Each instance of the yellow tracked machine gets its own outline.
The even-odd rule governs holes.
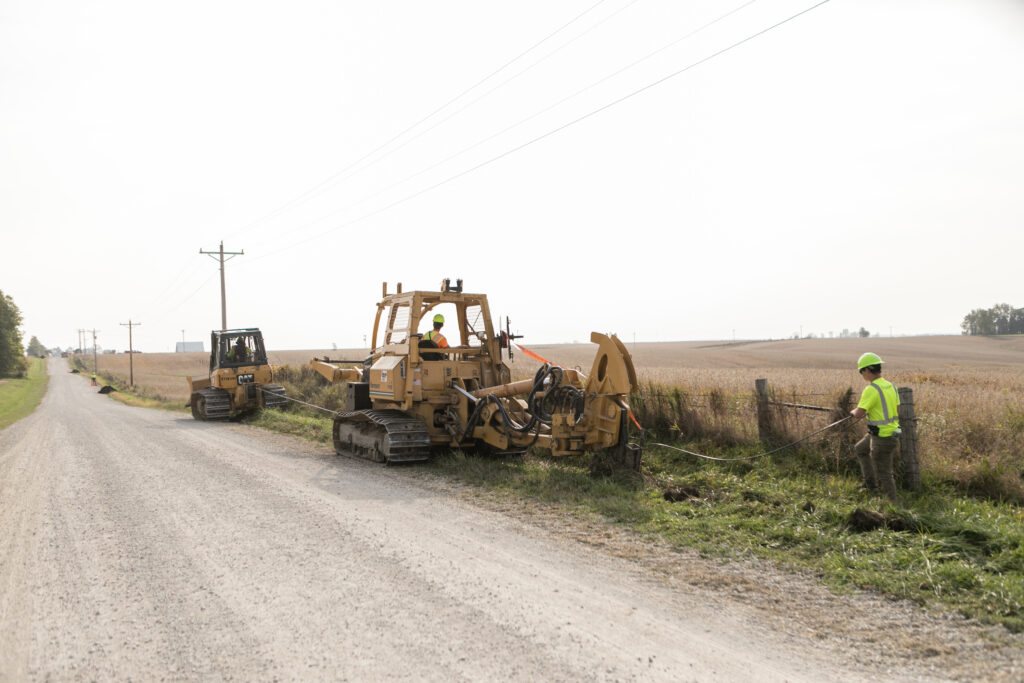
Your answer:
[[[262,335],[258,328],[212,331],[211,336],[210,377],[194,379],[188,376],[190,395],[189,405],[195,420],[226,420],[234,413],[251,411],[261,407],[279,406],[287,402],[284,386],[273,384],[273,368],[268,363]]]
[[[639,468],[640,448],[628,442],[628,395],[638,387],[630,354],[616,336],[593,332],[590,340],[599,346],[590,374],[551,365],[543,365],[534,378],[513,382],[502,351],[511,359],[513,336],[508,328],[495,333],[486,295],[463,292],[461,279],[453,286],[446,278],[439,291],[417,291],[388,293],[384,282],[382,300],[378,303],[370,356],[361,362],[314,359],[309,364],[331,382],[347,382],[346,405],[332,423],[335,452],[387,463],[423,461],[430,457],[431,449],[443,447],[494,452],[522,452],[535,445],[549,450],[553,456],[609,450],[627,466]],[[443,317],[450,345],[440,349],[427,326]]]

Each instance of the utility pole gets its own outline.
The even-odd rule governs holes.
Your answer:
[[[224,252],[223,241],[220,241],[219,251],[205,251],[201,249],[199,253],[209,255],[220,262],[221,299],[222,309],[222,330],[227,329],[226,316],[225,272],[224,266],[225,260],[225,255],[232,257],[239,255],[244,255],[244,250],[237,252]]]
[[[140,326],[142,323],[133,323],[130,318],[128,323],[120,323],[120,325],[129,327],[129,350],[130,372],[129,388],[134,389],[133,368],[133,353],[132,330],[133,326]]]
[[[93,341],[94,361],[94,374],[98,374],[97,346],[96,337],[97,330],[93,328],[92,332]]]
[[[84,335],[86,331],[85,329],[78,329],[78,353],[84,353],[85,349],[85,339]]]

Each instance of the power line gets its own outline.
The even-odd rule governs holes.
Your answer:
[[[342,179],[351,177],[367,169],[385,159],[425,135],[429,133],[490,95],[513,80],[526,73],[570,45],[630,7],[640,0],[633,0],[626,5],[620,8],[608,16],[593,25],[583,32],[549,52],[537,61],[497,84],[493,87],[469,102],[451,112],[447,115],[413,136],[379,156],[369,163],[353,171]],[[439,112],[459,98],[455,98],[443,107],[436,110],[431,116]],[[391,185],[372,196],[376,196],[395,185]],[[459,97],[461,97],[471,91],[472,88],[463,92]],[[543,43],[544,41],[535,45],[531,50]],[[483,83],[485,80],[478,82],[475,87]],[[419,123],[426,121],[429,116],[420,121]],[[749,4],[757,0],[750,0]],[[549,40],[550,36],[544,40]],[[429,168],[434,168],[436,165]],[[332,212],[330,215],[337,212]],[[505,65],[507,66],[513,62]],[[578,16],[584,16],[582,14]]]
[[[359,206],[444,164],[522,125],[655,56],[733,15],[758,0],[748,0],[742,4],[638,59],[521,120],[471,144],[412,174],[354,202],[296,226],[293,230],[298,231],[345,211]],[[638,0],[632,1],[586,31],[547,54],[544,58],[507,79],[494,88],[440,121],[389,151],[386,155],[379,157],[373,163],[378,162],[449,119],[497,89],[570,44],[587,33],[635,4]]]
[[[192,298],[216,277],[216,273],[210,275],[193,291],[175,305],[162,311],[162,314],[166,314],[175,311]]]
[[[510,66],[605,2],[605,0],[598,1],[546,36],[492,72],[386,141],[347,166],[276,209],[232,232],[229,237],[236,235],[250,227],[279,214],[296,204],[303,202],[344,174],[434,116],[479,86]],[[378,159],[359,170],[363,170],[379,160]]]
[[[179,284],[179,280],[187,279],[201,266],[194,262],[190,262],[190,264],[179,269],[175,276],[164,289],[160,290],[159,294],[153,297],[149,305],[152,306],[158,302],[176,286]]]
[[[441,187],[515,153],[571,127],[695,68],[798,18],[827,3],[832,0],[822,0],[817,3],[707,56],[618,98],[497,155],[375,210],[282,248],[264,254],[251,260],[253,262],[291,249],[340,229],[347,227],[377,215]]]
[[[693,30],[681,37],[671,42],[563,98],[525,118],[449,155],[441,160],[383,188],[348,206],[330,212],[317,218],[302,224],[294,229],[299,230],[319,222],[342,211],[356,207],[430,171],[526,123],[649,59],[716,24],[752,4],[758,0],[746,0],[748,1]],[[431,130],[451,117],[448,117],[422,132],[417,137]],[[621,9],[626,9],[633,3]],[[415,137],[406,142],[411,142]],[[461,112],[464,108],[455,112]],[[390,152],[396,151],[399,147]]]

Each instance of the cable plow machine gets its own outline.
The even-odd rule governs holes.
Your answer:
[[[309,365],[331,382],[347,382],[346,406],[333,421],[333,441],[336,452],[384,463],[427,461],[433,448],[453,448],[495,453],[521,453],[536,445],[556,456],[605,451],[626,466],[639,469],[640,447],[628,442],[628,394],[637,390],[636,374],[630,354],[616,336],[592,332],[591,339],[598,347],[590,374],[545,363],[533,378],[512,382],[510,369],[503,359],[504,352],[511,361],[515,337],[508,328],[495,333],[486,295],[463,292],[461,279],[454,286],[446,278],[438,291],[417,291],[388,293],[385,282],[374,322],[371,355],[358,366],[325,358],[312,360]],[[420,327],[442,319],[446,346],[436,344],[436,337]]]

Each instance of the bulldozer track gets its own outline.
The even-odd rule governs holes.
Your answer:
[[[227,420],[230,416],[231,405],[230,398],[227,392],[221,389],[213,388],[205,388],[197,391],[192,394],[190,402],[193,417],[198,420],[207,421],[214,421]]]
[[[430,458],[430,438],[425,425],[419,420],[402,411],[390,409],[378,410],[371,409],[338,413],[334,419],[332,432],[335,451],[341,455],[350,455],[387,464],[424,461]]]

